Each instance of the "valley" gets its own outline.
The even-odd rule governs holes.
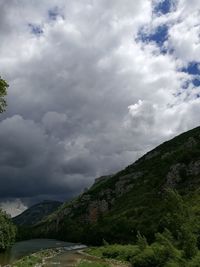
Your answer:
[[[44,208],[45,203],[36,205],[26,211],[20,216],[20,221],[35,222],[21,224],[15,219],[18,240],[41,238],[50,239],[62,240],[64,243],[57,241],[56,246],[67,242],[87,244],[91,249],[87,250],[91,257],[97,257],[104,260],[110,259],[115,260],[121,260],[135,267],[172,267],[200,267],[200,254],[199,249],[200,225],[199,221],[200,207],[200,127],[182,134],[160,145],[123,170],[113,175],[100,177],[95,182],[92,187],[71,201],[61,204],[46,215],[37,218],[37,214],[43,214],[40,210]],[[76,256],[72,253],[58,255],[48,261],[50,267],[58,257],[61,263]],[[83,266],[91,266],[83,262]],[[34,241],[21,241],[29,243]],[[97,264],[105,264],[97,261]],[[40,248],[46,248],[46,245]]]

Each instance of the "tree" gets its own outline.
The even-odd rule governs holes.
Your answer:
[[[16,235],[16,227],[12,222],[10,218],[6,213],[1,210],[0,211],[0,252],[8,248],[14,243]]]
[[[141,250],[145,250],[143,249],[147,248],[148,244],[146,239],[144,235],[143,237],[138,230],[137,235],[137,244],[140,249]]]
[[[165,211],[165,215],[164,222],[166,228],[169,229],[175,239],[178,241],[179,245],[184,252],[184,256],[187,258],[191,258],[196,255],[198,250],[197,247],[197,234],[196,236],[197,228],[196,217],[192,210],[179,194],[178,192],[171,189],[166,190],[165,207],[164,206]]]
[[[12,222],[9,216],[4,212],[0,209],[0,251],[4,250],[9,247],[14,243],[16,234],[16,228]],[[9,85],[8,86],[7,82],[0,77],[0,113],[4,112],[6,107],[7,106],[6,101],[4,98],[7,94],[7,89]]]
[[[7,105],[6,102],[5,98],[4,98],[7,94],[7,89],[9,86],[7,82],[1,78],[1,75],[0,78],[0,113],[4,112]]]

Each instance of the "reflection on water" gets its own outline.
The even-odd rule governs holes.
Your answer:
[[[3,265],[11,263],[16,260],[22,257],[38,251],[42,249],[50,248],[65,247],[70,247],[76,244],[66,242],[50,239],[31,239],[33,240],[24,241],[15,243],[12,247],[12,248],[3,253],[0,253],[0,265]]]

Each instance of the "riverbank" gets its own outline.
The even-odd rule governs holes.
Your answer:
[[[71,251],[63,253],[60,254],[55,257],[49,259],[45,261],[44,267],[52,267],[56,265],[58,266],[73,267],[71,266],[78,267],[127,267],[131,266],[127,263],[125,263],[111,259],[103,259],[99,257],[88,254],[87,251],[83,250],[78,250],[74,251]]]
[[[56,248],[52,249],[48,249],[33,253],[30,255],[26,256],[19,260],[11,264],[3,266],[4,267],[38,267],[43,266],[46,260],[50,258],[54,257],[59,254],[62,253],[63,249],[64,248]]]
[[[6,265],[6,267],[49,267],[58,266],[63,267],[61,266],[70,267],[129,267],[130,265],[119,261],[108,259],[103,259],[99,257],[91,255],[90,255],[86,252],[85,251],[80,249],[78,250],[67,251],[63,248],[58,248],[56,249],[49,249],[34,253],[21,259],[17,261],[11,265]]]
[[[9,249],[1,253],[0,254],[0,266],[7,266],[11,265],[15,262],[19,261],[20,259],[25,258],[30,255],[36,255],[33,253],[44,251],[51,251],[51,249],[61,249],[61,248],[65,251],[83,248],[87,247],[80,244],[79,244],[52,239],[32,239],[30,240],[29,240],[17,242]],[[37,254],[37,256],[39,256],[40,257],[41,256]]]

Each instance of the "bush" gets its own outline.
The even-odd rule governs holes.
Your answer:
[[[137,235],[137,244],[139,248],[140,249],[142,250],[145,249],[148,245],[147,241],[144,235],[143,237],[138,230]]]
[[[169,267],[178,266],[183,267],[183,265],[184,261],[180,258],[182,257],[182,252],[175,248],[174,246],[168,238],[168,235],[170,238],[170,236],[169,232],[165,232],[164,234],[156,234],[156,242],[142,250],[136,255],[131,259],[131,263],[132,263],[134,267],[153,267],[151,266],[160,267]]]
[[[159,255],[155,253],[154,249],[150,246],[149,246],[146,248],[138,254],[132,258],[131,262],[134,267],[150,267],[154,266],[158,267],[163,266],[161,265],[162,261],[160,257],[157,256]]]
[[[197,254],[198,250],[197,245],[197,236],[194,234],[190,228],[191,227],[183,226],[181,230],[181,237],[182,241],[181,243],[184,253],[185,258],[189,258],[189,259],[193,257]]]
[[[200,265],[200,252],[188,263],[187,267],[199,267]]]
[[[119,260],[124,261],[130,261],[131,258],[139,252],[139,249],[137,247],[131,246],[116,245],[112,245],[112,246],[105,248],[102,252],[102,256],[106,258],[110,258]]]
[[[122,261],[130,261],[132,257],[139,253],[140,251],[141,250],[137,247],[139,246],[131,245],[120,245],[114,244],[116,245],[103,246],[105,247],[92,248],[88,249],[87,252],[92,255],[105,258],[110,258]]]

